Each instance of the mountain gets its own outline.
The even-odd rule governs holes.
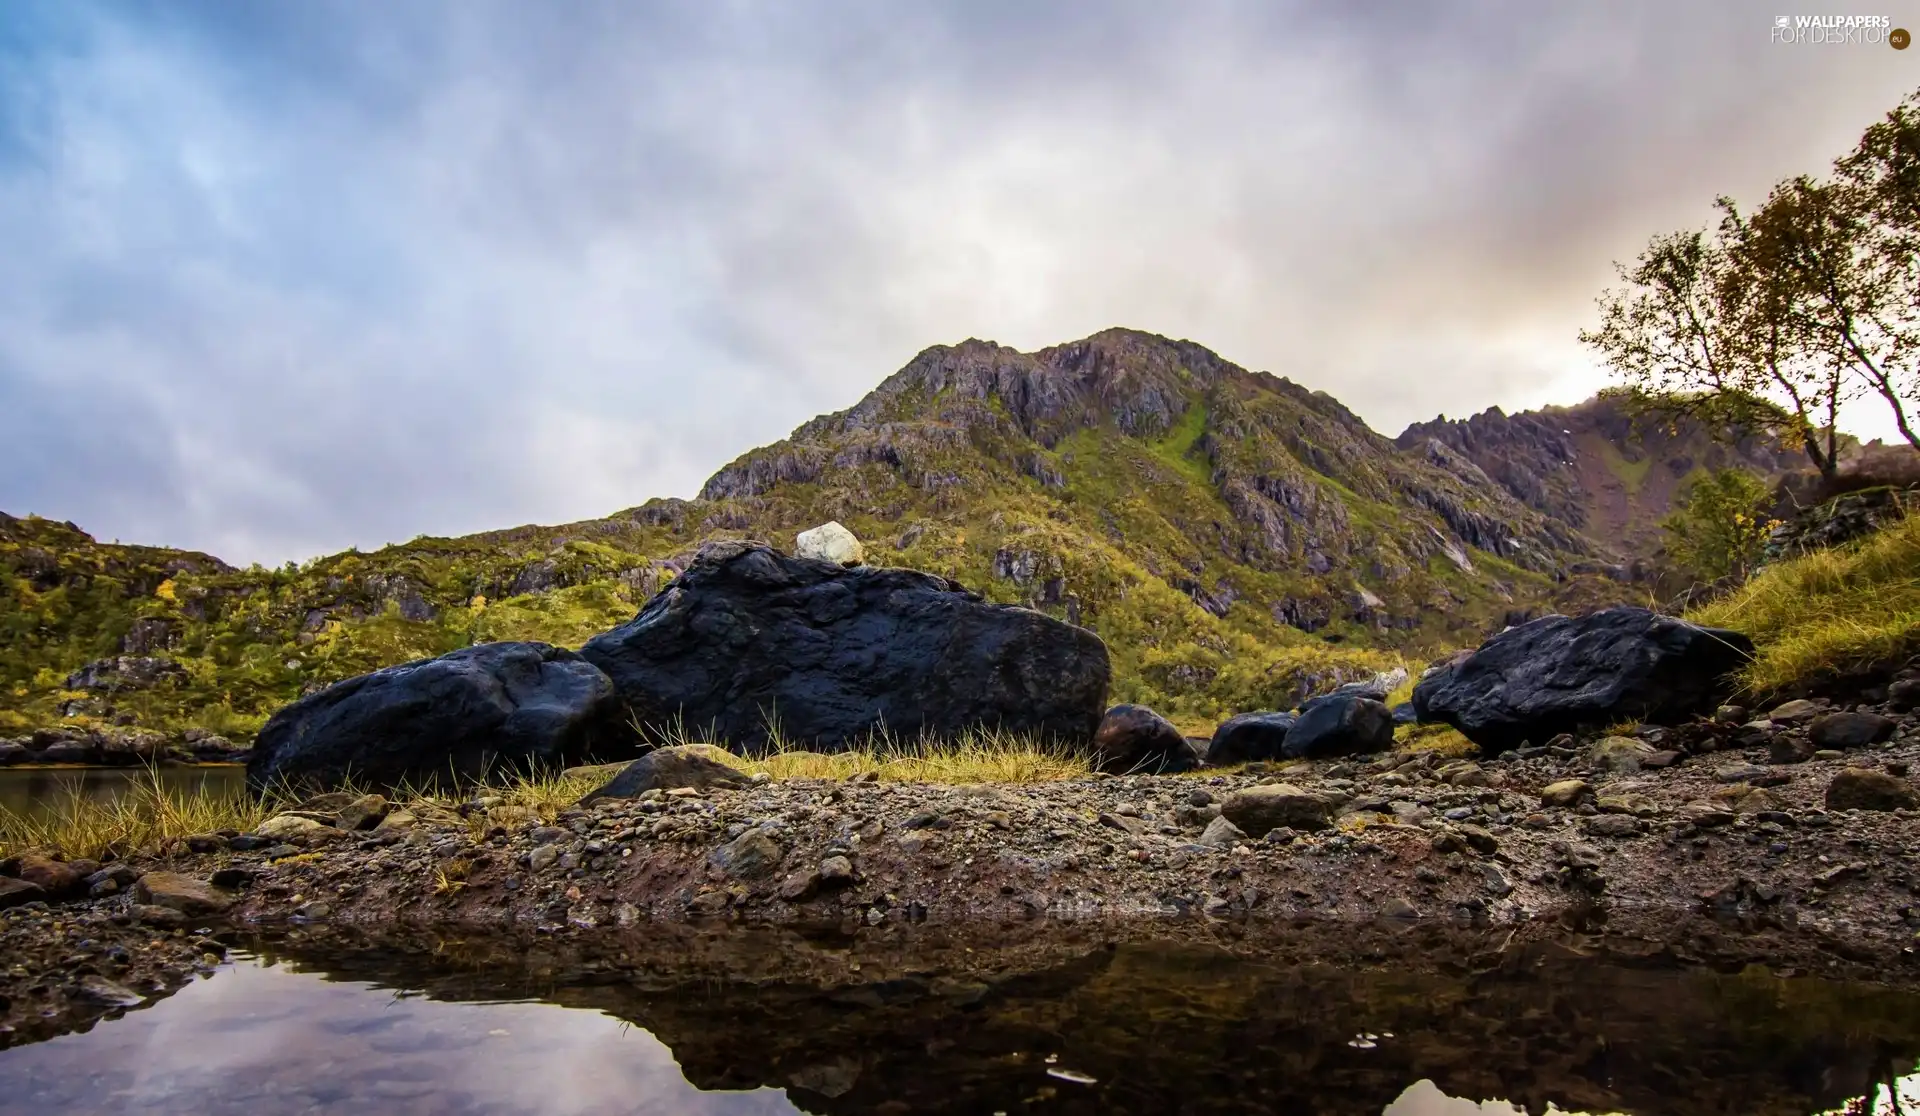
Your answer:
[[[1718,437],[1694,419],[1668,423],[1635,414],[1625,398],[1605,393],[1580,404],[1509,415],[1494,407],[1465,420],[1438,419],[1409,426],[1395,444],[1411,452],[1435,442],[1471,461],[1522,504],[1582,532],[1601,551],[1621,560],[1652,555],[1661,545],[1660,523],[1687,482],[1703,471],[1740,467],[1773,482],[1806,469],[1805,455],[1761,434]]]
[[[0,573],[12,590],[0,604],[0,734],[73,718],[246,736],[277,705],[345,676],[485,640],[529,638],[573,646],[627,618],[710,538],[751,538],[791,547],[795,532],[837,519],[867,542],[869,562],[940,571],[1000,602],[1022,603],[1098,631],[1114,652],[1116,700],[1146,701],[1189,725],[1248,708],[1284,706],[1313,690],[1416,654],[1469,644],[1521,616],[1646,598],[1620,571],[1680,475],[1655,459],[1667,452],[1701,465],[1714,453],[1701,432],[1665,443],[1600,405],[1422,424],[1391,441],[1325,393],[1233,365],[1199,345],[1121,329],[1029,354],[979,340],[927,349],[851,408],[811,420],[783,441],[748,452],[713,475],[695,500],[657,499],[602,519],[351,551],[280,569],[235,569],[206,554],[98,542],[70,523],[0,516]]]

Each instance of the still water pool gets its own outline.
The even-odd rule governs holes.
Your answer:
[[[1920,1049],[1920,1002],[1877,986],[1612,965],[1566,955],[1521,957],[1480,972],[1264,963],[1218,949],[1148,942],[1034,954],[954,971],[893,963],[865,978],[854,965],[829,981],[796,978],[778,937],[744,937],[718,968],[705,946],[674,944],[683,972],[646,945],[540,951],[519,943],[461,940],[257,942],[206,980],[82,1032],[0,1052],[0,1113],[117,1112],[180,1113],[846,1113],[1347,1113],[1388,1116],[1538,1113],[1727,1114],[1897,1112],[1884,1084],[1906,1087]],[[841,948],[787,939],[790,954]]]

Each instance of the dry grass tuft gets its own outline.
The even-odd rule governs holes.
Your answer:
[[[1908,516],[1859,542],[1767,566],[1738,591],[1689,613],[1688,619],[1703,625],[1735,629],[1753,638],[1759,653],[1739,677],[1744,690],[1758,694],[1775,692],[1797,683],[1920,653],[1920,516]]]
[[[217,790],[197,786],[190,790],[168,786],[150,769],[123,794],[110,800],[85,797],[76,786],[48,808],[26,817],[0,808],[0,858],[31,850],[57,850],[70,857],[96,859],[161,848],[192,835],[227,829],[248,831],[274,813],[272,806],[257,800],[240,787]]]

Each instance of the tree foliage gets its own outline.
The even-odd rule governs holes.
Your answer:
[[[1723,469],[1700,475],[1676,498],[1675,511],[1661,523],[1666,533],[1668,555],[1680,568],[1708,582],[1730,577],[1744,579],[1761,558],[1769,533],[1779,524],[1765,513],[1771,497],[1765,482],[1743,469]]]
[[[1903,437],[1920,449],[1908,412],[1920,401],[1920,94],[1915,94],[1866,131],[1856,149],[1836,162],[1830,178],[1802,175],[1783,181],[1750,213],[1729,197],[1717,199],[1718,227],[1655,235],[1633,264],[1617,266],[1622,285],[1599,296],[1600,325],[1580,334],[1638,397],[1667,412],[1691,415],[1730,432],[1769,428],[1801,447],[1823,476],[1837,472],[1841,411],[1855,400],[1876,399],[1887,408]]]

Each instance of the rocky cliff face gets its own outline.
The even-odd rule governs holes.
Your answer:
[[[1408,427],[1395,442],[1403,451],[1450,455],[1467,463],[1527,507],[1582,533],[1594,547],[1617,561],[1650,555],[1660,546],[1660,522],[1685,484],[1700,472],[1730,467],[1747,469],[1772,481],[1806,466],[1804,456],[1760,435],[1727,442],[1692,420],[1672,424],[1633,414],[1622,399],[1602,395],[1577,405],[1509,415],[1494,407],[1461,421],[1441,418]]]
[[[1098,632],[1112,649],[1115,700],[1149,703],[1187,724],[1250,708],[1285,708],[1310,691],[1390,665],[1396,654],[1458,647],[1541,611],[1586,609],[1643,595],[1619,580],[1618,559],[1641,543],[1686,472],[1722,460],[1702,436],[1662,441],[1604,404],[1423,424],[1390,441],[1326,394],[1234,365],[1199,345],[1124,329],[1028,354],[980,340],[926,349],[850,409],[822,416],[717,471],[694,500],[656,500],[597,521],[528,527],[323,557],[296,569],[234,570],[205,555],[98,543],[71,525],[0,518],[0,665],[0,736],[67,714],[243,736],[277,706],[343,677],[489,640],[533,640],[573,647],[625,620],[681,571],[705,540],[752,539],[791,549],[796,532],[836,519],[864,541],[869,564],[918,567],[952,578],[997,602],[1025,605]],[[175,686],[129,696],[66,688],[85,663],[117,655],[158,655],[180,664]],[[1769,468],[1782,454],[1739,446],[1728,453]]]

